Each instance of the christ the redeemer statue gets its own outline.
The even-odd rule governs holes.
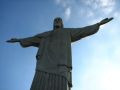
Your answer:
[[[36,57],[37,61],[36,66],[36,70],[35,74],[30,90],[70,90],[72,86],[72,82],[71,73],[72,68],[71,51],[71,43],[81,39],[87,36],[91,35],[95,33],[99,30],[100,25],[102,25],[112,20],[114,18],[107,18],[93,25],[88,26],[81,28],[64,28],[63,25],[62,19],[59,17],[58,17],[54,19],[54,21],[53,30],[46,32],[30,37],[21,39],[13,38],[7,41],[7,42],[12,43],[18,42],[20,43],[22,47],[28,47],[33,46],[38,48],[38,51]]]

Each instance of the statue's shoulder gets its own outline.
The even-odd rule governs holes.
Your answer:
[[[45,31],[47,32],[43,32],[41,33],[36,35],[36,37],[45,37],[50,35],[51,33],[51,31]]]
[[[72,30],[76,29],[74,28],[64,28],[64,31],[69,32]]]

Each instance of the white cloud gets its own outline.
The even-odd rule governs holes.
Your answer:
[[[56,2],[57,4],[62,6],[63,7],[67,7],[68,3],[69,5],[69,0],[56,0]]]
[[[104,15],[108,15],[113,12],[116,6],[116,1],[114,0],[56,0],[56,2],[58,5],[62,5],[60,6],[65,9],[66,12],[68,9],[68,7],[72,7],[70,9],[74,8],[72,9],[75,10],[76,8],[77,12],[76,10],[75,15],[81,13],[81,15],[85,16],[83,17],[89,17],[87,18],[92,17],[93,17],[93,16],[98,14],[102,16],[102,15],[106,14]],[[73,11],[72,10],[68,10],[71,11],[71,15],[72,13]],[[63,15],[66,15],[71,16],[67,14],[66,14]],[[81,12],[82,10],[82,14]],[[68,16],[64,16],[66,17]],[[78,8],[80,9],[77,9]]]
[[[114,12],[113,16],[116,18],[120,19],[120,18],[119,15],[120,17],[120,12]]]
[[[109,14],[110,13],[114,10],[115,6],[115,0],[100,0],[100,6],[102,9],[102,10],[105,14]]]
[[[69,6],[67,9],[66,7],[64,14],[65,12],[65,18],[68,19],[70,18],[71,12],[71,8]]]
[[[64,10],[64,16],[67,21],[70,17],[71,15],[71,7],[70,9],[71,4],[70,6],[71,2],[68,0],[56,0],[56,3],[61,6]]]
[[[83,0],[82,3],[85,4],[86,7],[89,6],[89,9],[98,10],[99,10],[100,13],[101,11],[105,14],[109,14],[113,11],[116,4],[115,0]],[[97,12],[98,12],[98,11],[97,10]],[[94,11],[94,13],[95,13],[95,12]]]
[[[96,16],[95,15],[95,13],[91,10],[84,8],[85,9],[81,8],[80,8],[77,13],[78,16],[81,17],[87,18],[92,17]]]
[[[94,14],[92,11],[88,11],[87,14],[88,12],[87,17],[91,17],[95,15]]]
[[[99,0],[101,7],[110,7],[115,5],[115,0]]]

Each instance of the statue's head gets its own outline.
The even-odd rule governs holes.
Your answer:
[[[55,29],[59,29],[63,28],[63,25],[62,18],[58,17],[54,19],[54,23],[53,27],[54,31]]]

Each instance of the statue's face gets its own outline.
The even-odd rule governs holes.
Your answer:
[[[55,18],[54,21],[54,29],[56,29],[63,28],[63,24],[62,19],[58,17],[59,18]]]

